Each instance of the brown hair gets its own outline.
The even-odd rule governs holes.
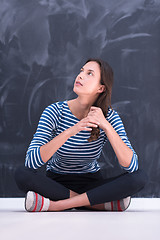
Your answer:
[[[101,75],[100,83],[105,86],[105,91],[101,93],[100,93],[98,97],[93,105],[94,106],[101,108],[104,115],[106,117],[108,112],[108,108],[111,107],[111,98],[113,82],[113,71],[109,64],[106,62],[100,59],[95,58],[91,58],[86,61],[86,63],[87,63],[91,61],[97,62],[99,64]],[[89,139],[88,140],[89,142],[97,140],[99,136],[100,132],[99,127],[97,128],[92,128],[91,134]]]

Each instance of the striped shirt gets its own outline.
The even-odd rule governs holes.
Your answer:
[[[100,135],[98,139],[89,143],[87,139],[90,137],[90,132],[84,130],[69,138],[55,153],[47,162],[46,170],[49,170],[58,173],[62,174],[77,173],[89,173],[97,172],[100,168],[98,161],[102,151],[103,146],[108,140],[106,135],[104,131],[100,128]],[[80,121],[79,119],[74,116],[70,110],[68,104],[66,100],[62,102],[57,102],[48,106],[43,112],[40,119],[36,132],[34,135],[27,152],[25,162],[25,166],[27,167],[36,169],[40,167],[45,164],[42,160],[40,153],[40,147],[50,141],[55,137],[67,129],[71,127]],[[133,151],[132,159],[129,167],[121,167],[127,171],[130,172],[136,171],[138,168],[138,158],[127,136],[121,119],[116,111],[109,108],[108,113],[106,119],[112,126],[126,145]]]

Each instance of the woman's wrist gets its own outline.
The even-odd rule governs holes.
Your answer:
[[[72,134],[71,128],[66,129],[63,133],[67,136],[65,137],[69,138],[73,135]]]
[[[104,123],[103,123],[101,128],[106,132],[107,132],[110,126],[110,123],[106,120],[105,119]]]

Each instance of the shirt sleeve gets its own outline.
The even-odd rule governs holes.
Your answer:
[[[26,167],[36,169],[40,167],[45,164],[42,159],[40,153],[40,147],[45,144],[49,142],[54,137],[55,131],[57,125],[58,119],[58,108],[56,104],[51,104],[53,105],[48,106],[43,112],[40,118],[36,132],[34,135],[32,140],[27,151],[25,161],[25,165]]]
[[[120,165],[123,169],[131,173],[138,170],[138,157],[130,142],[128,138],[122,121],[120,117],[117,112],[111,109],[109,109],[107,117],[108,122],[109,122],[118,134],[124,143],[132,150],[133,154],[129,167],[124,167]]]

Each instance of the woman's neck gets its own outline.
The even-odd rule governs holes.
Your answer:
[[[73,114],[74,115],[79,119],[81,119],[87,116],[90,110],[90,109],[94,102],[91,102],[90,100],[90,102],[85,99],[80,99],[78,96],[77,98],[72,100],[68,101],[68,105],[70,109]]]

